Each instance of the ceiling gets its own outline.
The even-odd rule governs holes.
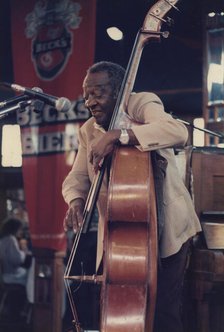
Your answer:
[[[168,112],[184,115],[198,116],[202,116],[202,97],[203,75],[203,45],[204,21],[207,13],[213,11],[220,11],[223,7],[222,1],[196,0],[182,0],[177,3],[178,11],[172,9],[167,15],[173,19],[173,23],[170,27],[163,23],[161,31],[169,31],[170,34],[168,39],[161,38],[160,43],[150,43],[144,49],[139,67],[135,88],[137,90],[146,90],[154,91],[159,94],[163,101]],[[140,29],[146,14],[155,1],[137,0],[125,0],[121,1],[117,0],[110,1],[98,0],[97,22],[96,61],[104,59],[115,61],[125,66],[127,65],[138,30]],[[124,39],[120,42],[116,42],[109,39],[106,34],[106,28],[114,25],[119,27],[124,33]]]

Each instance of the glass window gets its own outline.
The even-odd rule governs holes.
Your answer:
[[[21,139],[20,126],[18,125],[4,125],[2,128],[2,166],[5,167],[21,167],[22,165],[22,154]]]

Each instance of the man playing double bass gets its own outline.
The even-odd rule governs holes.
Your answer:
[[[73,166],[63,183],[63,196],[69,207],[64,220],[65,231],[72,227],[76,233],[82,223],[82,214],[91,183],[103,158],[112,153],[114,148],[117,144],[134,146],[142,151],[155,151],[162,162],[164,177],[161,188],[157,188],[161,195],[157,196],[159,209],[159,256],[156,311],[155,310],[154,332],[179,332],[183,331],[180,312],[181,292],[190,240],[196,233],[201,231],[200,223],[197,217],[189,194],[178,172],[172,147],[185,144],[188,137],[188,132],[185,126],[176,120],[169,114],[165,112],[161,100],[153,93],[144,92],[131,94],[126,112],[131,119],[139,124],[133,124],[131,129],[123,130],[118,129],[108,130],[111,118],[125,71],[121,66],[110,62],[102,61],[91,66],[87,71],[83,84],[83,94],[86,106],[90,111],[92,116],[79,130],[79,149]],[[99,219],[97,257],[97,268],[102,260],[103,248],[103,235],[106,219],[108,177],[106,172],[102,183],[97,203]]]

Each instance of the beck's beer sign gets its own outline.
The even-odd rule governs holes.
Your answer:
[[[69,57],[72,52],[73,44],[73,36],[70,29],[77,29],[79,26],[82,19],[79,15],[81,5],[70,0],[68,1],[61,0],[55,1],[49,0],[51,1],[38,1],[35,3],[33,11],[26,16],[26,29],[25,33],[27,38],[32,38],[32,59],[37,75],[43,80],[53,80],[65,67]]]

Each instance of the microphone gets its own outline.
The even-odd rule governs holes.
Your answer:
[[[60,97],[60,98],[37,91],[38,89],[41,90],[40,88],[31,89],[24,87],[21,86],[17,84],[13,84],[2,82],[4,83],[0,83],[5,86],[10,88],[15,91],[24,93],[24,94],[29,96],[34,99],[39,99],[41,100],[47,104],[52,106],[58,111],[63,112],[67,112],[71,106],[71,104],[70,100],[64,97]]]
[[[20,110],[19,109],[23,111],[23,109],[24,111],[26,106],[31,105],[32,101],[30,100],[26,100],[28,101],[21,101],[15,105],[9,107],[5,109],[5,108],[2,110],[0,110],[0,118],[1,118],[7,115],[12,112],[16,111]]]
[[[18,103],[22,101],[25,101],[29,99],[29,97],[23,94],[15,97],[13,97],[7,100],[3,101],[0,102],[0,108],[8,107]]]
[[[11,106],[15,104],[17,104],[23,101],[26,101],[30,99],[30,97],[24,94],[17,96],[15,96],[13,97],[4,101],[1,101],[0,104],[0,108],[3,108]],[[42,94],[43,90],[40,88],[38,87],[34,87],[31,89],[37,92],[41,92]]]

